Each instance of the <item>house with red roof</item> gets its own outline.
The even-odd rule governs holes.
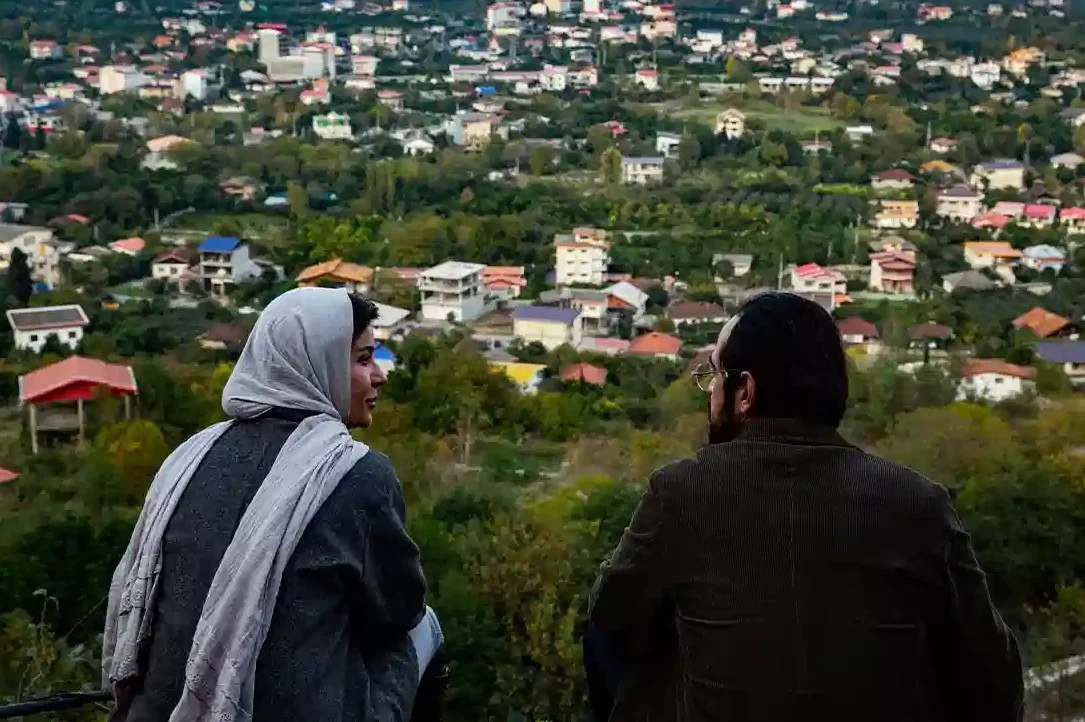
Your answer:
[[[653,331],[633,339],[629,346],[628,353],[634,355],[645,357],[664,358],[671,360],[677,360],[682,346],[682,341],[678,337]]]
[[[1074,330],[1071,320],[1044,309],[1043,307],[1037,306],[1013,320],[1012,325],[1019,329],[1027,329],[1039,338],[1070,337]]]
[[[527,281],[525,275],[525,268],[521,266],[486,266],[481,273],[488,292],[498,299],[518,298],[523,288],[527,287]]]
[[[879,331],[874,324],[859,317],[850,317],[837,321],[837,326],[842,341],[846,344],[865,344],[878,341],[880,337]]]
[[[143,238],[136,237],[116,240],[109,245],[110,249],[115,252],[130,256],[135,256],[144,250],[146,244]]]
[[[846,279],[840,271],[823,267],[816,263],[808,263],[795,266],[791,269],[791,289],[799,293],[812,292],[833,293],[837,295],[843,295],[847,293],[847,284]]]
[[[1057,210],[1054,206],[1038,204],[1027,204],[1024,209],[1021,225],[1032,228],[1048,228],[1053,225],[1056,217]]]
[[[891,169],[875,175],[871,178],[871,185],[874,190],[902,190],[914,188],[915,181],[914,177],[906,171],[901,169]]]
[[[870,255],[870,276],[868,286],[870,290],[882,293],[910,296],[914,295],[914,275],[916,266],[915,253],[906,251],[888,250]]]
[[[1074,234],[1085,232],[1085,208],[1077,207],[1071,207],[1067,208],[1062,208],[1059,213],[1059,222],[1061,227],[1068,233]]]
[[[594,385],[601,386],[605,385],[608,373],[604,367],[582,362],[570,365],[561,370],[560,379],[564,381],[574,382],[578,381]]]
[[[972,221],[971,225],[976,229],[991,228],[998,230],[1002,229],[1014,219],[1010,216],[991,211],[977,215]]]
[[[709,302],[686,301],[671,304],[666,310],[667,317],[678,327],[683,325],[704,323],[721,324],[727,321],[729,315],[726,310],[717,304]]]
[[[957,392],[958,400],[976,399],[995,403],[1008,400],[1035,389],[1035,369],[1012,364],[1000,359],[969,359],[963,366]]]

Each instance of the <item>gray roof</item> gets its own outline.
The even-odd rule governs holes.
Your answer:
[[[0,242],[5,242],[10,241],[28,232],[39,232],[48,231],[49,229],[43,227],[0,223]]]
[[[551,322],[563,323],[567,325],[573,323],[580,314],[576,309],[547,306],[525,306],[515,310],[512,315],[515,320]]]
[[[20,309],[10,309],[5,313],[12,328],[19,331],[28,331],[41,329],[62,328],[77,326],[85,326],[89,321],[82,308],[75,304],[68,305]]]
[[[621,159],[624,165],[656,165],[661,166],[665,163],[665,158],[661,156],[655,157],[646,157],[632,156]]]
[[[968,270],[959,272],[947,274],[943,277],[943,281],[947,281],[956,289],[987,290],[993,288],[996,284],[991,280],[978,271],[972,270]]]
[[[1034,346],[1037,354],[1045,361],[1052,363],[1085,363],[1085,341],[1052,341],[1048,342],[1037,342]]]

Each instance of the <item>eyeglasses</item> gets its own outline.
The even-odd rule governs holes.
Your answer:
[[[691,372],[694,381],[700,390],[704,392],[710,392],[714,379],[718,374],[725,383],[729,375],[727,370],[717,369],[712,362],[705,362],[697,365]]]

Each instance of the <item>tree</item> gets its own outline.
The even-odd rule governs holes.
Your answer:
[[[541,176],[546,174],[551,166],[551,156],[549,148],[542,146],[537,146],[531,150],[529,157],[529,166],[532,174],[536,176]]]
[[[8,287],[13,296],[24,306],[29,302],[33,292],[33,283],[26,254],[20,248],[15,248],[11,254],[7,276]]]
[[[686,170],[693,168],[700,159],[701,155],[701,148],[700,144],[695,136],[689,133],[685,133],[682,137],[677,148],[678,154],[678,160],[681,167]]]
[[[600,159],[600,165],[603,181],[608,184],[614,185],[620,183],[622,178],[622,163],[623,157],[621,152],[616,148],[611,147],[604,151]]]
[[[290,182],[287,187],[287,198],[289,207],[292,214],[297,218],[303,218],[309,214],[309,202],[308,195],[304,187],[300,183]]]
[[[1076,152],[1082,155],[1085,155],[1085,125],[1081,125],[1076,128],[1073,133],[1073,145]]]
[[[759,153],[760,158],[765,162],[775,166],[779,166],[783,165],[787,162],[788,156],[787,148],[782,144],[766,138],[762,144]]]
[[[751,76],[748,70],[741,60],[732,55],[728,59],[725,66],[725,73],[729,82],[744,83],[748,81]]]

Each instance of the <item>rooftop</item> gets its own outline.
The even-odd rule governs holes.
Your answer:
[[[1035,369],[1012,364],[1000,359],[968,359],[962,368],[962,377],[970,377],[989,374],[1015,377],[1023,379],[1034,379],[1036,374]]]
[[[1069,325],[1072,322],[1068,319],[1053,313],[1041,307],[1037,306],[1013,320],[1012,325],[1017,328],[1027,328],[1041,338],[1045,338],[1054,334]]]
[[[447,261],[425,270],[420,274],[422,278],[440,280],[463,280],[475,274],[479,274],[487,267],[482,264],[471,263],[456,261]]]
[[[106,387],[116,393],[129,394],[138,392],[134,375],[130,367],[78,356],[73,356],[59,362],[36,370],[19,377],[20,400],[25,403],[54,400],[56,393],[74,384],[86,384]]]
[[[21,331],[27,331],[85,326],[90,322],[82,307],[76,304],[65,305],[20,309],[10,309],[5,312],[9,323],[14,330]]]
[[[561,323],[567,325],[571,324],[579,317],[580,313],[577,309],[548,306],[525,306],[516,309],[512,315],[514,320],[525,321],[546,322]]]
[[[231,253],[240,246],[241,242],[237,237],[213,236],[209,236],[199,247],[199,252],[204,253]]]
[[[660,355],[677,355],[681,349],[682,343],[681,338],[657,332],[651,332],[635,338],[629,346],[629,353],[637,355],[655,356]]]
[[[1051,363],[1085,363],[1085,341],[1041,341],[1033,345],[1037,354],[1042,360]]]

